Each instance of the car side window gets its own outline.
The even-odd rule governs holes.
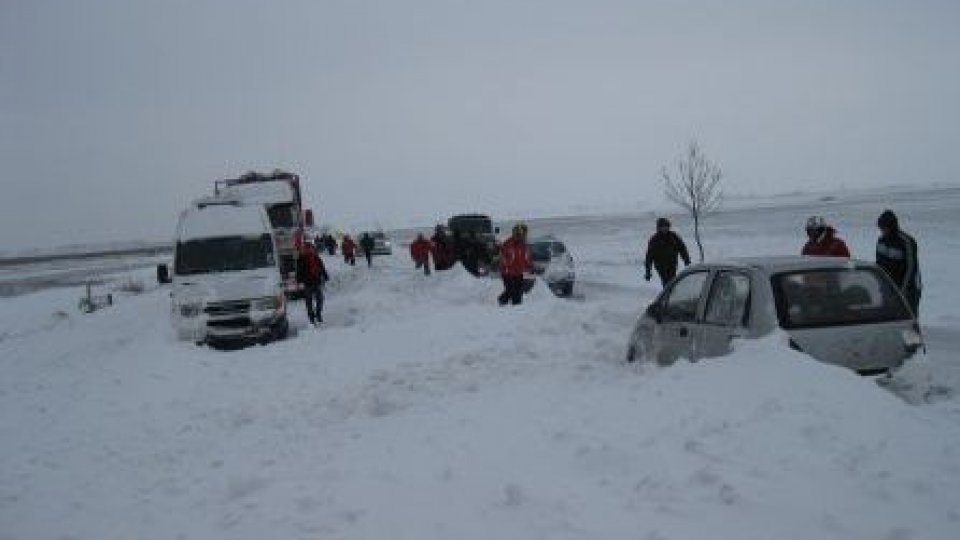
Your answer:
[[[745,326],[749,313],[749,305],[751,289],[749,277],[739,272],[721,271],[714,280],[711,289],[704,320],[705,323],[727,326]]]
[[[678,322],[692,322],[696,321],[697,310],[705,283],[708,276],[708,272],[696,272],[687,275],[674,283],[664,304],[663,311],[663,317],[665,321]]]

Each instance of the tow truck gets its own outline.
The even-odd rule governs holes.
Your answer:
[[[250,171],[237,178],[219,180],[215,181],[214,196],[239,200],[245,205],[261,204],[267,213],[277,248],[280,269],[285,291],[288,297],[295,297],[302,294],[302,288],[296,281],[296,268],[300,249],[304,240],[305,228],[313,216],[312,210],[303,210],[300,176],[287,171],[277,169],[269,173]]]

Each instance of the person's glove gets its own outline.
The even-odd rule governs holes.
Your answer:
[[[647,271],[644,276],[645,281],[650,281],[652,276],[650,272],[648,271]]]

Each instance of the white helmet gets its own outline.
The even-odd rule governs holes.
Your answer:
[[[810,216],[806,222],[806,230],[814,230],[826,228],[827,224],[825,220],[822,216]]]

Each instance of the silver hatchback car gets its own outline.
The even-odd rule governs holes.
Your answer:
[[[639,318],[628,342],[627,361],[647,359],[666,365],[681,357],[693,360],[724,355],[731,351],[731,341],[736,338],[759,338],[779,328],[789,334],[789,346],[821,361],[846,367],[863,374],[876,374],[898,367],[923,346],[919,325],[902,295],[884,271],[873,263],[840,258],[791,256],[787,257],[748,258],[691,266],[673,280]]]

